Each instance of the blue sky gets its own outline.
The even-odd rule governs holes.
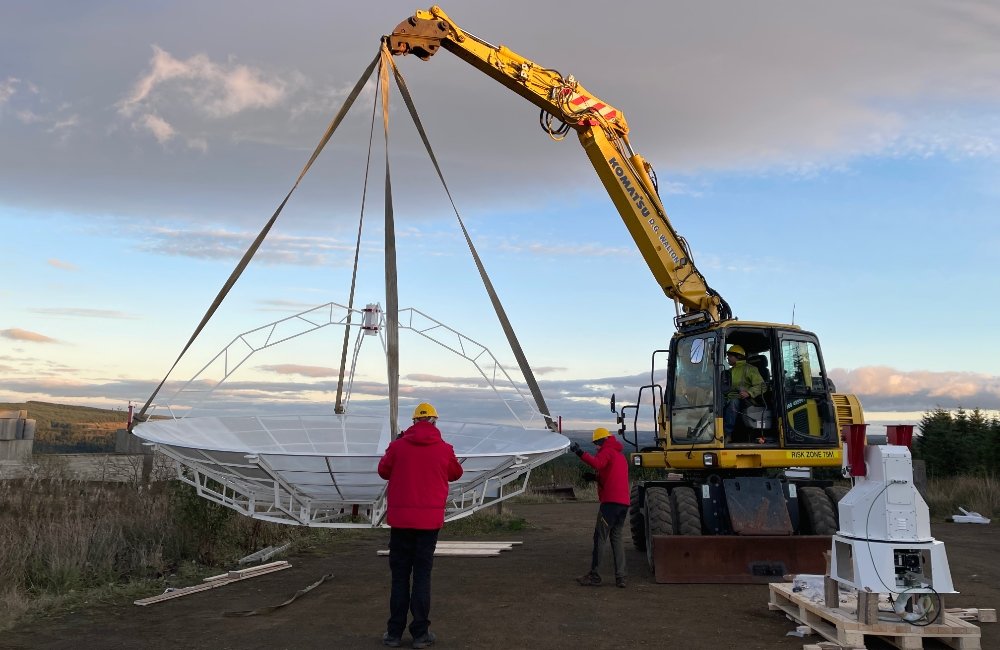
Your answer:
[[[818,334],[838,388],[858,393],[871,423],[911,422],[933,407],[1000,409],[1000,354],[993,339],[1000,317],[997,259],[1000,252],[1000,9],[987,2],[892,1],[879,3],[761,2],[620,2],[610,17],[604,3],[515,2],[465,2],[443,8],[466,30],[578,79],[592,92],[627,115],[634,147],[657,167],[665,209],[707,277],[744,320],[794,321]],[[8,2],[0,34],[0,221],[5,241],[0,263],[0,401],[42,400],[110,407],[144,400],[169,367],[243,251],[288,190],[331,117],[378,48],[378,39],[417,7],[393,0],[348,11],[331,2],[167,2]],[[657,288],[575,138],[555,144],[538,129],[536,109],[444,51],[430,61],[398,59],[459,207],[554,412],[572,429],[610,423],[607,396],[627,400],[648,380],[650,351],[667,345],[674,309]],[[373,97],[369,87],[286,209],[266,244],[172,378],[186,380],[237,334],[327,301],[347,303]],[[393,98],[390,147],[399,253],[401,307],[415,307],[487,346],[506,366],[515,367],[452,214],[397,96]],[[245,409],[327,407],[339,362],[340,332],[328,331],[254,357],[234,379],[253,393]],[[404,405],[429,397],[466,419],[502,417],[483,401],[481,383],[468,363],[403,335]],[[381,268],[382,150],[376,133],[357,301],[384,303]],[[377,346],[368,346],[356,379],[354,405],[377,405],[385,384]]]

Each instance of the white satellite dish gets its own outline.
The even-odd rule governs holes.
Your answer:
[[[254,518],[281,523],[321,527],[368,527],[384,525],[386,483],[377,474],[377,464],[392,436],[388,417],[333,413],[314,415],[195,415],[210,411],[212,394],[257,351],[332,325],[358,327],[353,357],[356,361],[361,344],[370,334],[382,337],[382,311],[376,304],[357,311],[332,302],[241,334],[157,409],[168,413],[165,419],[150,419],[136,425],[132,432],[175,461],[178,478],[196,488],[199,495]],[[470,361],[512,414],[515,425],[461,422],[445,418],[437,422],[445,440],[453,445],[465,472],[461,480],[451,484],[445,521],[455,520],[524,491],[532,469],[565,452],[569,439],[544,427],[544,419],[487,348],[415,309],[400,310],[399,330],[410,330]],[[203,374],[216,371],[221,379],[205,381]],[[360,317],[348,323],[348,311],[357,312]]]

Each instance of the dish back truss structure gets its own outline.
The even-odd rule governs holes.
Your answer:
[[[362,343],[368,336],[382,337],[383,314],[377,304],[356,311],[332,302],[240,334],[157,410],[167,412],[166,418],[151,418],[134,426],[133,433],[176,462],[177,478],[195,487],[200,496],[254,518],[281,523],[321,527],[368,527],[384,525],[386,483],[377,474],[377,464],[393,436],[388,417],[354,414],[288,415],[192,415],[204,409],[212,394],[257,351],[332,325],[358,328],[345,403],[349,402],[353,373]],[[525,491],[532,469],[565,452],[569,439],[546,428],[542,416],[487,348],[415,309],[400,310],[400,329],[411,331],[468,360],[507,407],[517,425],[461,422],[446,418],[437,422],[445,440],[452,444],[465,472],[462,478],[450,485],[445,521],[455,520]],[[202,378],[208,372],[220,373],[211,381]],[[188,402],[194,408],[181,411],[179,402]],[[347,318],[353,310],[358,318]]]

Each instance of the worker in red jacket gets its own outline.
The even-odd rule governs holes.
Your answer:
[[[429,629],[431,572],[438,534],[443,525],[449,483],[464,475],[452,446],[444,441],[435,424],[439,416],[432,405],[424,403],[417,406],[413,414],[413,424],[388,446],[378,465],[378,475],[387,481],[387,522],[390,527],[389,559],[391,574],[390,614],[382,644],[391,647],[399,647],[406,626],[408,609],[414,618],[409,626],[414,648],[427,648],[435,642],[435,636]],[[412,591],[410,585],[411,573],[413,578]]]
[[[594,532],[591,570],[576,580],[582,586],[600,586],[602,582],[599,571],[604,549],[610,540],[615,572],[615,584],[624,589],[626,572],[622,533],[630,502],[630,493],[627,461],[622,452],[623,445],[604,428],[597,428],[593,433],[592,441],[599,449],[595,456],[583,451],[578,443],[573,442],[570,448],[582,461],[595,469],[600,505]]]

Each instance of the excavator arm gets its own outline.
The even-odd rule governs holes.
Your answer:
[[[693,262],[686,242],[672,227],[659,198],[652,166],[632,150],[628,136],[629,129],[623,113],[595,97],[570,75],[565,77],[557,71],[543,67],[502,46],[495,46],[462,30],[439,7],[434,6],[401,22],[385,40],[393,55],[412,54],[426,61],[442,47],[540,108],[543,125],[554,139],[561,139],[571,129],[576,131],[582,145],[658,284],[680,309],[675,322],[679,329],[717,322],[733,317],[728,305],[708,284]]]

